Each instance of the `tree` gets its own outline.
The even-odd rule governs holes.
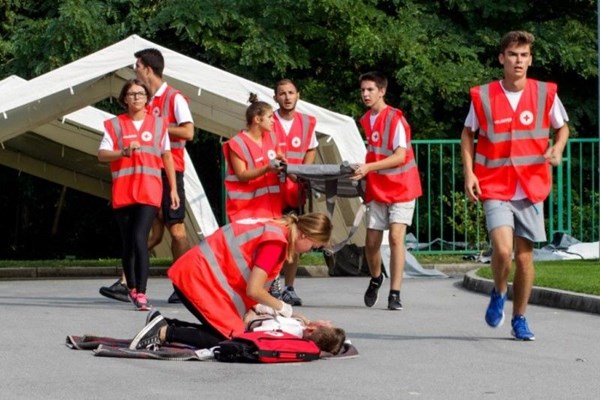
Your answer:
[[[361,73],[375,69],[383,71],[391,79],[386,101],[406,111],[416,139],[458,137],[467,111],[469,87],[499,77],[502,72],[497,62],[498,42],[507,29],[526,29],[537,35],[531,77],[557,81],[561,98],[569,112],[571,128],[575,135],[592,137],[598,132],[596,83],[597,77],[596,2],[589,0],[505,1],[481,0],[146,0],[0,0],[0,79],[13,74],[29,79],[100,49],[132,34],[137,34],[188,56],[269,86],[284,76],[296,81],[305,100],[356,118],[364,112],[359,98],[357,78]],[[200,154],[200,146],[220,147],[214,137],[202,135],[190,148],[191,154]],[[16,182],[0,168],[0,184]],[[209,170],[203,165],[198,171],[209,176],[220,176],[220,171]],[[208,193],[214,208],[218,209],[219,193]],[[0,204],[15,202],[3,191]],[[67,199],[68,208],[86,207]],[[206,158],[195,156],[195,163],[204,162]],[[36,191],[31,196],[42,200],[42,194]]]

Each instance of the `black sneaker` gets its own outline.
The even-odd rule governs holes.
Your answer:
[[[167,322],[162,315],[157,315],[136,335],[129,346],[129,349],[133,350],[140,349],[145,349],[154,350],[158,349],[161,343],[159,336],[160,329],[165,326],[168,326]]]
[[[283,291],[281,295],[281,299],[285,302],[293,306],[301,306],[302,304],[302,300],[296,293],[293,287],[291,286],[287,286]]]
[[[145,325],[148,325],[151,321],[159,316],[163,316],[162,315],[159,310],[155,309],[153,309],[147,314],[146,321]]]
[[[108,287],[101,287],[98,292],[105,297],[124,302],[130,302],[129,294],[129,290],[127,286],[118,279],[115,283]]]
[[[279,277],[276,277],[272,282],[268,290],[271,295],[272,296],[278,299],[282,299],[282,292],[281,283]]]
[[[170,295],[168,299],[168,303],[172,304],[176,304],[181,303],[181,301],[179,297],[175,291],[173,291],[171,295]]]
[[[403,308],[400,300],[400,296],[397,294],[389,294],[388,299],[388,309],[391,310],[402,310]]]
[[[367,307],[371,307],[377,303],[378,297],[378,292],[381,286],[385,279],[383,273],[377,278],[371,278],[369,285],[365,293],[364,298],[364,302]]]

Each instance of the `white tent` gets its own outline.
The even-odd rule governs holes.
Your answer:
[[[110,177],[107,166],[98,162],[95,156],[102,133],[102,122],[111,115],[89,106],[103,99],[116,98],[125,80],[133,77],[134,52],[146,48],[157,48],[163,53],[166,63],[164,78],[169,84],[183,92],[188,98],[196,127],[227,138],[237,133],[244,125],[244,114],[250,92],[257,93],[260,99],[275,105],[272,99],[272,89],[210,66],[134,35],[102,50],[28,81],[12,76],[0,82],[0,88],[4,95],[0,100],[0,163],[42,178],[104,198],[110,198]],[[348,117],[300,100],[297,110],[316,116],[319,147],[317,162],[321,163],[362,162],[367,151],[354,121]],[[186,224],[192,241],[196,241],[200,234],[209,234],[216,229],[217,224],[201,184],[188,156],[186,162],[186,198],[188,205]],[[358,200],[339,200],[334,217],[335,239],[342,239],[352,223]],[[354,242],[364,241],[364,232],[359,232]],[[167,246],[158,249],[159,254],[168,255]],[[324,211],[323,202],[316,202],[317,208]]]

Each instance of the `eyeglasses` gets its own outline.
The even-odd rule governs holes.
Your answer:
[[[130,92],[126,93],[126,96],[130,98],[136,98],[141,97],[139,98],[147,97],[147,95],[145,92],[139,91],[141,92]]]

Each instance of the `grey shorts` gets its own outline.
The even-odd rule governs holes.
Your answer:
[[[386,204],[375,201],[368,202],[367,228],[377,230],[382,231],[388,229],[390,224],[395,223],[401,223],[410,226],[412,222],[416,201],[411,199],[411,201],[398,203]]]
[[[543,242],[547,240],[544,223],[544,217],[543,202],[534,204],[528,199],[509,201],[491,200],[485,200],[483,203],[486,219],[486,224],[488,232],[500,226],[510,226],[513,230],[515,236],[519,236],[534,242]]]

